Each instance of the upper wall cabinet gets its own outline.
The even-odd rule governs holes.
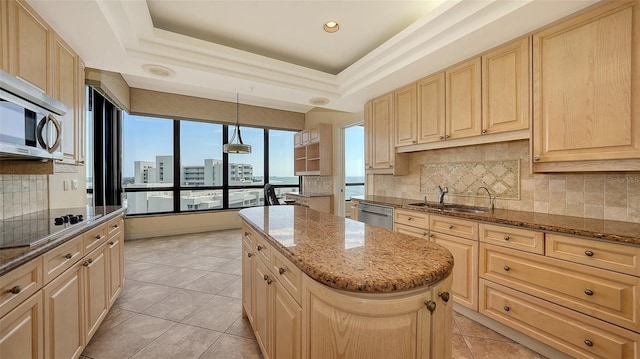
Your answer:
[[[365,111],[366,150],[365,157],[366,174],[388,174],[401,175],[408,174],[408,159],[406,154],[399,154],[395,152],[394,118],[395,114],[394,105],[394,93],[390,93],[374,99],[366,104]],[[402,93],[401,97],[402,101],[408,101],[406,95]]]
[[[489,134],[528,129],[530,120],[530,44],[529,37],[527,37],[494,50],[482,56],[482,134]]]
[[[311,128],[300,132],[294,135],[294,169],[295,175],[301,176],[308,175],[318,175],[327,176],[332,174],[332,125],[328,124],[319,124]]]
[[[445,108],[446,112],[446,132],[445,139],[455,139],[481,135],[481,59],[478,57],[446,70],[446,104]]]
[[[8,61],[8,67],[9,73],[26,80],[51,95],[51,74],[49,65],[51,58],[51,49],[50,45],[51,29],[31,7],[21,0],[10,0],[5,3],[7,18],[7,40],[8,45],[6,57]]]
[[[394,92],[395,110],[395,146],[409,145],[417,143],[417,112],[418,108],[417,103],[417,88],[415,83],[397,90]]]
[[[53,38],[53,97],[64,103],[67,109],[66,114],[59,119],[62,121],[62,148],[64,156],[63,161],[75,163],[76,157],[76,130],[78,117],[77,114],[78,93],[76,85],[78,81],[77,56],[71,47],[68,46],[58,35],[54,33]]]
[[[612,2],[537,33],[533,37],[533,79],[534,83],[533,142],[533,168],[535,172],[566,171],[640,170],[640,51],[640,0],[623,2]]]
[[[7,1],[0,1],[0,70],[7,72],[9,71],[8,66],[8,60],[6,57],[8,49],[7,28],[7,20],[8,16],[7,11]]]
[[[445,131],[445,72],[440,72],[423,79],[417,82],[417,96],[418,100],[417,117],[417,139],[418,143],[426,143],[439,141],[444,139]]]

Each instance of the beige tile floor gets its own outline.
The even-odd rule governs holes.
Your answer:
[[[249,324],[241,318],[241,235],[239,229],[195,234],[162,237],[125,242],[125,288],[100,327],[82,354],[82,358],[104,359],[145,358],[161,359],[166,358],[187,359],[192,358],[209,359],[262,358],[261,354]],[[454,312],[453,359],[515,359],[542,358],[540,355],[505,337],[459,314]]]

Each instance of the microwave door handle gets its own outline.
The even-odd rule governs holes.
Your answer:
[[[46,149],[50,153],[54,152],[60,144],[61,140],[61,126],[58,120],[52,115],[48,115],[47,117],[42,118],[38,124],[37,129],[37,138],[38,142],[42,148]],[[43,131],[44,127],[47,122],[51,122],[54,126],[56,130],[56,138],[53,145],[49,146],[46,142],[43,136]]]

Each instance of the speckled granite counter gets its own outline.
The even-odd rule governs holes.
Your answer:
[[[342,290],[357,292],[384,293],[408,290],[433,284],[449,275],[453,267],[453,258],[450,252],[440,245],[359,222],[297,206],[271,206],[243,209],[239,213],[243,220],[269,240],[274,247],[311,278],[330,287]]]
[[[67,230],[58,232],[54,235],[47,237],[46,240],[36,246],[31,247],[27,246],[11,248],[0,249],[0,276],[38,256],[93,228],[123,213],[125,209],[115,206],[107,206],[105,207],[96,207],[94,210],[95,215],[99,215],[97,218],[85,221],[71,227]],[[78,212],[73,209],[65,209],[60,212],[73,213]]]
[[[625,243],[635,245],[640,245],[640,224],[619,221],[603,220],[538,213],[510,210],[496,209],[492,212],[478,214],[451,212],[444,212],[423,207],[409,206],[410,203],[422,202],[419,200],[380,196],[361,196],[359,197],[352,197],[352,201],[363,202],[391,206],[397,208],[404,208],[419,211],[481,221],[515,226],[558,233],[582,236]]]

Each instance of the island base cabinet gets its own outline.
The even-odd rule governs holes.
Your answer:
[[[302,328],[303,358],[311,359],[344,358],[451,358],[451,324],[442,323],[449,328],[438,333],[432,333],[433,318],[451,316],[451,305],[441,305],[442,301],[436,298],[431,288],[396,294],[367,294],[335,291],[305,276],[303,280],[303,323]],[[431,343],[441,341],[441,347],[437,349],[439,357],[433,356]],[[444,284],[439,290],[448,292],[448,284]],[[442,315],[435,314],[442,310]],[[433,314],[429,308],[434,309]]]
[[[273,295],[273,344],[272,348],[273,352],[272,358],[301,358],[301,329],[302,311],[300,305],[289,295],[285,289],[279,282],[272,283]]]
[[[38,292],[30,297],[10,312],[0,320],[0,358],[5,359],[22,359],[26,358],[39,359],[43,359],[43,303],[42,292]]]
[[[45,358],[78,358],[84,349],[83,314],[83,285],[82,266],[79,262],[44,287],[44,320]]]
[[[503,286],[484,279],[480,279],[480,313],[519,331],[575,358],[626,359],[640,359],[640,335],[636,333],[576,312],[566,308]]]

